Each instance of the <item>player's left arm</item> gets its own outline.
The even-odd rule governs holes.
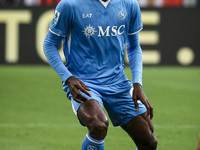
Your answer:
[[[136,111],[137,110],[139,110],[139,108],[137,100],[139,100],[146,106],[147,110],[147,114],[150,115],[151,120],[153,117],[153,108],[146,95],[144,91],[143,92],[142,83],[142,72],[143,68],[142,55],[142,50],[140,46],[139,39],[139,33],[135,33],[137,34],[129,35],[128,36],[127,47],[127,51],[129,59],[129,62],[133,78],[133,82],[134,88],[132,97],[135,104]]]
[[[142,73],[143,67],[142,56],[142,52],[139,41],[139,33],[138,33],[143,27],[141,15],[141,11],[138,3],[137,0],[132,0],[131,6],[130,17],[129,27],[127,45],[127,49],[129,60],[129,62],[133,77],[133,86],[134,84],[133,101],[134,101],[136,110],[139,110],[138,104],[137,100],[139,100],[146,106],[148,115],[150,115],[151,120],[153,116],[153,108],[148,99],[146,95],[143,90],[142,85]]]

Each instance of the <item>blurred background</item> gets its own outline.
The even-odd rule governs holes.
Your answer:
[[[0,150],[59,150],[64,149],[69,150],[76,149],[80,149],[82,140],[87,132],[86,128],[81,127],[72,111],[71,105],[62,89],[61,79],[48,64],[43,52],[43,42],[54,14],[54,10],[57,4],[61,0],[0,0]],[[200,48],[200,0],[138,0],[141,9],[144,28],[140,33],[140,41],[143,51],[143,61],[144,65],[143,78],[143,87],[149,99],[154,107],[154,117],[153,121],[155,129],[155,134],[158,139],[158,150],[197,150],[198,136],[200,133]],[[119,127],[115,128],[110,124],[106,144],[106,150],[131,150],[135,148],[133,143],[128,136]],[[125,56],[125,71],[129,79],[132,79],[127,56],[127,53]],[[59,47],[59,51],[64,62],[61,43]]]
[[[200,1],[198,0],[138,0],[139,3],[141,7],[196,7],[200,5]],[[0,1],[2,6],[56,6],[59,2],[61,0],[2,0]]]
[[[200,0],[138,0],[142,10],[142,16],[144,28],[140,34],[140,40],[143,50],[143,57],[144,65],[169,65],[192,66],[200,66],[200,60],[199,58],[200,54],[199,50],[200,28]],[[52,18],[55,7],[60,0],[0,0],[0,49],[0,64],[46,64],[47,62],[43,52],[42,44]],[[125,63],[128,64],[128,60],[126,55]]]

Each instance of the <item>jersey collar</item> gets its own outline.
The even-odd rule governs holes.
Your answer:
[[[105,7],[105,9],[111,0],[109,0],[105,2],[103,0],[99,0],[103,5]]]

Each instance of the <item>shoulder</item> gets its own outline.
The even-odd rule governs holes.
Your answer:
[[[135,9],[139,7],[138,1],[136,0],[123,0],[124,5],[125,3],[126,8],[130,10],[130,11],[134,11]]]
[[[61,0],[58,4],[56,8],[57,11],[62,12],[66,12],[64,13],[68,12],[66,13],[73,12],[73,7],[76,3],[77,5],[77,0]]]
[[[136,0],[124,0],[124,2],[128,5],[137,5],[138,3],[138,1]]]
[[[132,12],[139,12],[140,11],[140,7],[138,1],[136,0],[124,0],[127,1],[128,4],[130,9],[131,9]]]
[[[78,0],[61,0],[60,3],[61,5],[68,6],[72,7],[72,6],[80,4],[78,2]]]
[[[61,0],[58,4],[58,6],[63,8],[70,7],[70,0]]]

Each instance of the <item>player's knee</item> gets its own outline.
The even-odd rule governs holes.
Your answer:
[[[105,138],[107,134],[108,126],[108,120],[106,119],[102,121],[97,119],[92,119],[92,122],[91,120],[89,127],[88,125],[89,132],[92,137],[96,139],[99,139],[100,140]]]
[[[148,146],[150,150],[156,150],[157,146],[157,140],[155,136],[153,134],[149,141]]]
[[[157,140],[158,139],[154,138],[151,143],[151,147],[156,150],[157,146]]]
[[[157,140],[155,136],[153,134],[149,139],[144,141],[143,143],[142,141],[141,145],[139,144],[138,146],[139,150],[156,150],[157,148]]]

